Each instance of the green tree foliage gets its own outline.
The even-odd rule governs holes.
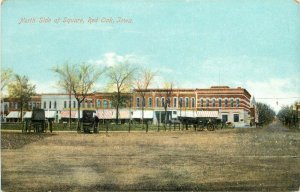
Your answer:
[[[29,81],[28,77],[24,76],[19,76],[21,75],[16,74],[13,80],[8,86],[9,97],[18,99],[19,103],[19,107],[21,112],[21,118],[20,116],[21,120],[23,116],[23,108],[24,110],[27,106],[28,108],[28,103],[31,99],[31,96],[35,95],[35,85],[32,85]]]
[[[256,105],[258,112],[258,119],[259,123],[261,123],[265,125],[269,124],[270,123],[274,120],[276,114],[274,110],[270,108],[270,106],[264,103],[262,103],[258,102]]]
[[[294,127],[297,126],[299,120],[298,120],[296,108],[293,108],[293,105],[289,106],[286,105],[286,106],[281,107],[280,111],[278,112],[277,117],[283,124],[290,127]],[[295,105],[296,107],[296,102]]]

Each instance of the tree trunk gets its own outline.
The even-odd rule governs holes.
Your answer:
[[[165,114],[164,127],[165,131],[166,131],[167,117],[167,107],[165,107]]]
[[[142,128],[144,128],[144,99],[142,96],[142,117],[141,118]],[[146,133],[148,131],[146,128]]]
[[[71,92],[69,92],[69,128],[71,131],[71,103],[72,105],[71,100]]]
[[[81,132],[80,121],[80,102],[78,99],[77,104],[78,102],[78,108],[77,106],[78,112],[78,117],[77,128],[77,132]]]
[[[117,125],[119,121],[119,111],[120,97],[121,97],[120,94],[121,94],[118,90],[117,97],[116,112],[116,123],[115,121],[116,125]]]
[[[116,121],[115,122],[117,126],[119,119],[119,104],[117,104],[116,107]]]
[[[21,104],[20,108],[21,106],[20,111],[20,118],[22,126],[22,130],[24,130],[23,119],[23,103],[21,100],[20,106]]]

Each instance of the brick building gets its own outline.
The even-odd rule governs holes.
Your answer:
[[[124,102],[120,109],[119,113],[120,119],[126,120],[133,119],[141,119],[142,115],[141,111],[143,105],[144,111],[144,119],[150,120],[154,123],[162,122],[166,114],[168,119],[175,119],[180,116],[199,117],[212,117],[221,119],[225,122],[231,122],[235,124],[235,126],[242,127],[250,124],[250,117],[251,113],[250,108],[250,100],[251,96],[247,90],[241,87],[235,88],[231,88],[227,86],[211,86],[213,87],[202,89],[159,89],[133,90],[133,93],[128,93],[122,94]],[[40,94],[42,95],[35,96],[31,105],[33,107],[34,105],[39,107],[48,111],[56,111],[57,115],[57,119],[65,119],[69,118],[71,108],[71,117],[75,119],[78,117],[77,110],[77,102],[74,96],[71,94],[71,102],[69,94]],[[86,109],[95,110],[100,119],[114,119],[116,115],[115,109],[113,107],[113,102],[114,94],[106,92],[95,92],[88,95],[81,105],[81,109]],[[16,104],[12,101],[10,110],[17,109],[12,107]],[[164,113],[165,109],[167,105],[167,114]],[[142,95],[144,95],[144,99],[143,101]]]
[[[163,111],[165,102],[168,104],[168,111],[172,112],[172,116],[171,118],[179,116],[189,116],[196,117],[202,114],[205,115],[205,112],[216,112],[211,114],[218,114],[218,118],[222,119],[225,122],[233,122],[237,126],[245,126],[250,124],[250,100],[251,96],[247,90],[240,87],[236,88],[230,88],[227,86],[213,86],[206,89],[175,89],[171,90],[161,89],[135,90],[133,96],[133,105],[136,110],[140,109],[143,104],[145,111],[151,110],[155,113]],[[139,92],[145,92],[145,99],[143,100]],[[154,115],[154,120],[160,120],[159,118],[155,119],[156,115]]]

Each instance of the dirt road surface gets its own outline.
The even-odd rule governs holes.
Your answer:
[[[2,172],[1,179],[3,191],[100,191],[107,190],[144,191],[155,190],[166,191],[170,190],[197,191],[298,191],[300,184],[300,133],[287,131],[269,131],[278,129],[276,122],[267,129],[238,129],[218,130],[213,132],[205,131],[200,132],[188,131],[141,133],[78,134],[70,133],[36,134],[27,134],[3,132],[1,137],[2,151],[1,155],[2,161]]]

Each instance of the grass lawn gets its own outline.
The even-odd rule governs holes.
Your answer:
[[[80,191],[125,190],[134,191],[158,190],[165,191],[169,190],[218,191],[250,191],[295,191],[299,189],[300,183],[300,132],[281,131],[273,132],[260,129],[227,129],[212,132],[206,131],[166,131],[145,133],[141,132],[124,133],[116,132],[93,134],[64,133],[60,132],[41,134],[24,134],[12,132],[2,132],[1,143],[2,172],[1,179],[3,191]]]

